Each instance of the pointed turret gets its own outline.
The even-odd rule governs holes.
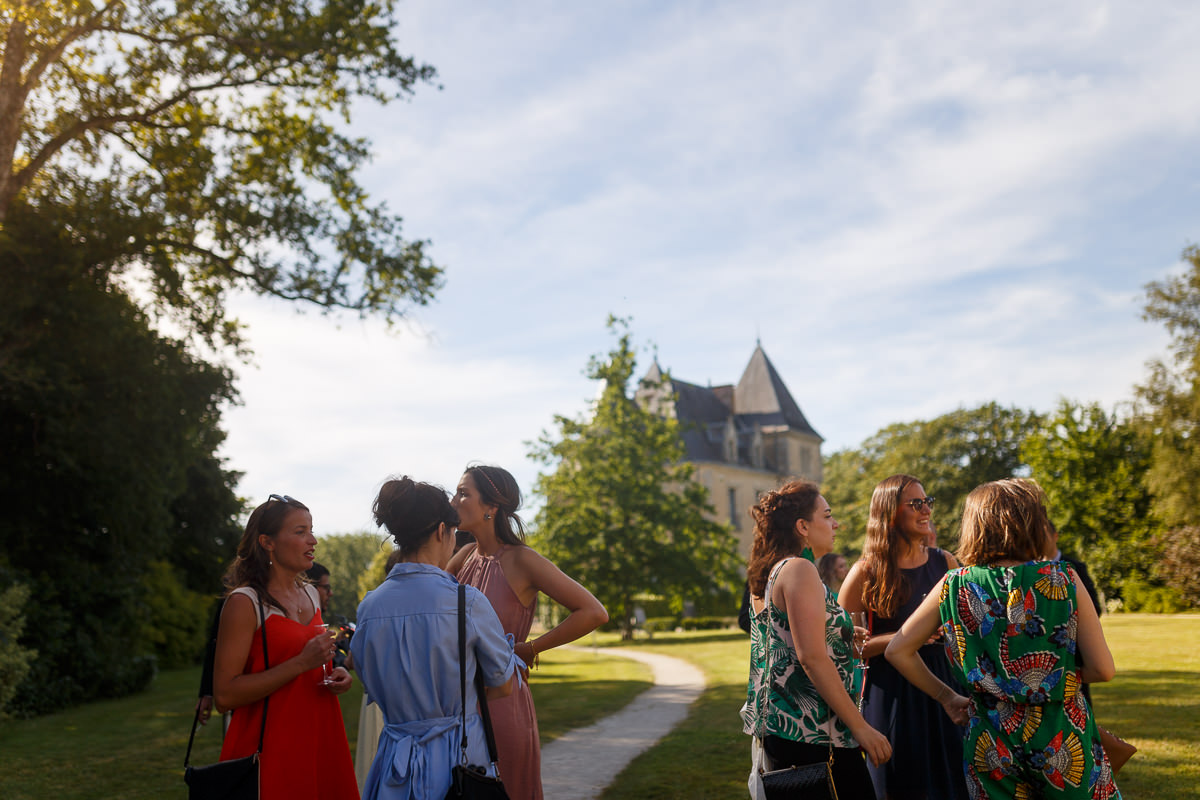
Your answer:
[[[807,420],[763,349],[759,342],[734,391],[733,408],[735,413],[766,428],[781,426],[786,426],[794,431],[820,437]]]

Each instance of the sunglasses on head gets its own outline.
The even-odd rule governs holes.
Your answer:
[[[903,505],[907,505],[915,511],[920,511],[924,507],[931,511],[935,502],[935,498],[931,496],[927,496],[923,498],[917,498],[903,503]]]
[[[286,503],[292,505],[297,505],[301,504],[299,501],[292,497],[287,495],[274,494],[270,494],[268,499],[271,501],[276,501]]]

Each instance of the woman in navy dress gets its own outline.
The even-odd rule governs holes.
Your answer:
[[[864,612],[870,633],[862,655],[868,660],[862,713],[868,722],[886,735],[893,748],[893,759],[878,767],[868,765],[878,797],[895,800],[964,800],[968,797],[961,761],[963,730],[949,719],[939,704],[908,682],[884,657],[884,650],[900,627],[947,571],[959,565],[952,555],[925,544],[932,535],[931,518],[933,498],[927,496],[921,483],[911,475],[893,475],[877,485],[872,495],[864,553],[846,577],[837,599],[848,612]],[[941,646],[932,639],[920,648],[920,655],[932,672],[948,682],[952,681],[949,663]]]

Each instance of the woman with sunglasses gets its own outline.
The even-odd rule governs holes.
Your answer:
[[[338,697],[351,687],[352,679],[343,667],[328,669],[335,648],[321,618],[318,593],[304,575],[313,564],[316,544],[309,508],[287,495],[273,495],[251,513],[235,557],[224,579],[227,592],[220,619],[215,652],[213,684],[216,707],[233,711],[221,752],[221,761],[254,755],[263,739],[260,760],[260,796],[263,800],[334,797],[355,799],[359,796]]]
[[[451,561],[448,570],[461,581],[482,591],[491,603],[507,634],[515,640],[515,652],[528,667],[536,664],[538,654],[580,638],[609,620],[606,609],[589,591],[524,543],[524,526],[516,512],[521,504],[521,494],[515,478],[507,471],[496,466],[469,465],[459,482],[453,503],[460,516],[459,529],[473,534],[476,543],[463,547]],[[524,683],[509,696],[491,706],[499,756],[500,773],[511,800],[542,800],[539,733],[533,699],[528,684]],[[558,625],[534,639],[528,640],[539,592],[565,607],[569,613]]]
[[[917,478],[903,474],[890,476],[875,487],[871,500],[863,557],[850,569],[839,594],[839,603],[851,613],[864,612],[870,634],[861,654],[867,663],[862,713],[870,723],[884,733],[892,744],[894,756],[888,764],[870,769],[877,796],[903,800],[955,800],[968,797],[960,758],[963,731],[948,718],[939,704],[908,682],[884,657],[883,652],[898,630],[947,571],[959,565],[952,555],[925,543],[932,532],[931,521],[933,501]],[[920,655],[932,672],[947,681],[952,681],[949,662],[935,636],[920,648]]]

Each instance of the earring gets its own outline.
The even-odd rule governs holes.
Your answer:
[[[485,520],[490,520],[492,519],[492,515],[489,513],[485,513]]]

